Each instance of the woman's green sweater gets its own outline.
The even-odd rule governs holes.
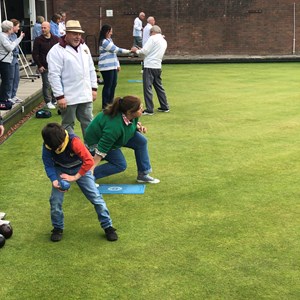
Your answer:
[[[114,117],[109,116],[111,115],[106,115],[101,111],[93,120],[89,125],[85,133],[85,143],[89,146],[97,145],[98,150],[102,153],[108,153],[109,150],[114,149],[120,148],[125,145],[126,145],[130,138],[132,138],[137,129],[138,118],[131,120],[132,124],[126,125],[120,112]]]

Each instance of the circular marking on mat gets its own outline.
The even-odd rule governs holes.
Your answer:
[[[108,190],[111,191],[118,191],[122,190],[122,187],[109,187]]]

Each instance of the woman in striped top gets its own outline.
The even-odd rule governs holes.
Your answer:
[[[127,54],[131,52],[130,50],[117,47],[113,42],[111,38],[113,31],[111,25],[103,25],[100,32],[99,45],[99,53],[100,51],[98,67],[102,75],[104,82],[102,93],[102,109],[104,109],[108,104],[112,103],[114,98],[115,90],[117,83],[117,73],[121,70],[117,54]]]

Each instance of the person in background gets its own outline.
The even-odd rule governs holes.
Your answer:
[[[100,52],[98,65],[98,69],[100,70],[104,83],[102,91],[102,110],[109,104],[113,102],[115,91],[117,84],[117,79],[118,73],[121,69],[117,54],[126,54],[130,53],[130,50],[117,47],[113,42],[111,37],[113,33],[113,28],[109,25],[103,25],[100,31],[99,44],[99,52]]]
[[[94,160],[94,173],[95,179],[99,179],[105,177],[124,171],[127,166],[124,156],[120,148],[123,147],[129,148],[134,150],[138,173],[137,182],[142,183],[151,183],[155,184],[161,182],[149,175],[152,171],[147,144],[147,140],[142,133],[146,133],[148,129],[139,122],[139,118],[142,114],[143,109],[140,98],[133,96],[126,96],[122,98],[118,97],[114,99],[113,103],[107,106],[105,110],[101,112],[95,117],[86,130],[85,137],[85,143],[89,148],[91,152],[95,151]],[[103,159],[106,163],[98,165]]]
[[[34,39],[42,34],[41,24],[45,21],[45,20],[43,16],[37,16],[36,22],[33,27],[32,36],[32,40],[36,40]]]
[[[63,11],[59,13],[61,16],[61,21],[59,23],[59,30],[60,36],[64,36],[66,33],[66,27],[65,23],[66,19],[66,12]]]
[[[69,133],[73,133],[76,119],[80,122],[83,137],[86,128],[92,120],[93,116],[93,102],[97,97],[97,77],[93,60],[89,49],[81,37],[83,32],[79,20],[68,20],[66,24],[66,35],[59,40],[59,43],[53,46],[48,53],[47,58],[49,72],[48,77],[53,93],[57,101],[57,105],[61,113],[62,121],[62,125]]]
[[[149,38],[150,36],[150,29],[151,29],[154,24],[155,26],[155,21],[154,17],[151,16],[147,18],[147,24],[144,28],[143,30],[142,45],[144,46]],[[143,62],[141,63],[142,67],[141,73],[143,73],[144,68],[144,64]]]
[[[142,45],[144,46],[149,38],[150,36],[150,30],[155,24],[155,18],[151,16],[150,15],[147,19],[147,24],[144,28],[143,30],[143,34]]]
[[[145,18],[145,14],[144,12],[140,12],[138,17],[135,18],[133,26],[133,40],[134,38],[133,45],[134,47],[138,47],[141,48],[142,46],[143,25],[142,22]]]
[[[6,20],[1,23],[2,32],[0,32],[0,73],[1,77],[0,96],[0,102],[7,102],[12,103],[12,101],[9,101],[11,94],[11,87],[10,83],[11,75],[11,64],[13,60],[13,51],[19,44],[22,40],[25,34],[22,31],[20,35],[13,43],[8,37],[13,33],[13,29],[14,25],[11,21]]]
[[[161,69],[163,56],[167,48],[167,43],[163,36],[162,37],[160,26],[154,25],[150,30],[150,37],[142,49],[138,49],[137,47],[134,47],[130,50],[133,52],[144,57],[143,87],[146,108],[143,113],[143,115],[153,115],[154,111],[153,97],[152,86],[153,85],[157,95],[160,106],[158,109],[159,112],[169,112],[169,106],[166,95],[165,91],[162,85],[161,75],[162,71]]]
[[[67,15],[65,11],[61,11],[59,14],[61,15],[61,17],[60,21],[58,25],[58,28],[60,36],[64,36],[66,33],[66,21]]]
[[[14,103],[19,103],[24,101],[16,96],[19,84],[20,79],[19,68],[20,70],[18,57],[19,55],[19,46],[17,46],[13,49],[12,53],[13,55],[13,59],[11,63],[10,80],[11,91],[10,92],[10,96],[9,100],[13,102]],[[10,34],[9,39],[13,42],[17,40],[17,33],[20,29],[20,23],[21,22],[16,19],[10,19],[13,24],[13,32]]]
[[[3,119],[1,115],[0,118],[0,137],[3,136],[3,135],[5,131],[5,129],[3,123]]]
[[[62,179],[71,182],[76,182],[84,195],[93,205],[97,214],[100,225],[103,229],[108,241],[115,241],[119,238],[116,233],[116,229],[112,227],[112,221],[105,202],[95,184],[94,177],[91,172],[93,165],[93,158],[88,150],[78,137],[74,134],[70,134],[60,125],[56,123],[49,123],[43,128],[42,133],[43,140],[42,157],[46,173],[51,182],[52,187],[50,199],[50,204],[51,220],[53,227],[51,237],[51,241],[55,242],[59,242],[62,238],[64,227],[64,214],[62,206],[64,198],[65,192],[62,187]]]
[[[38,65],[38,70],[42,77],[42,81],[43,85],[42,89],[44,100],[46,104],[49,109],[55,109],[56,100],[52,92],[50,84],[48,78],[48,64],[46,58],[48,53],[53,46],[59,42],[59,38],[50,32],[50,22],[43,22],[41,28],[42,26],[42,34],[35,39],[33,47],[32,55],[34,62]]]
[[[61,15],[59,14],[54,14],[51,19],[50,24],[50,30],[51,34],[58,36],[56,37],[61,37],[60,33],[59,32],[59,24],[61,20]]]

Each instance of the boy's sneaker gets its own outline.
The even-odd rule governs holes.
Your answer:
[[[137,182],[142,183],[151,183],[156,184],[160,182],[160,180],[158,179],[156,179],[152,177],[148,174],[146,175],[138,175],[137,180]]]
[[[51,236],[51,241],[55,242],[59,242],[62,238],[63,230],[58,228],[53,228]]]
[[[106,237],[108,241],[114,241],[118,240],[118,236],[116,232],[116,229],[111,226],[109,227],[104,229]]]
[[[166,113],[170,111],[169,109],[164,109],[159,107],[157,110],[159,111],[157,112],[165,112]]]
[[[154,113],[150,111],[146,110],[144,110],[142,114],[143,115],[153,115]]]

